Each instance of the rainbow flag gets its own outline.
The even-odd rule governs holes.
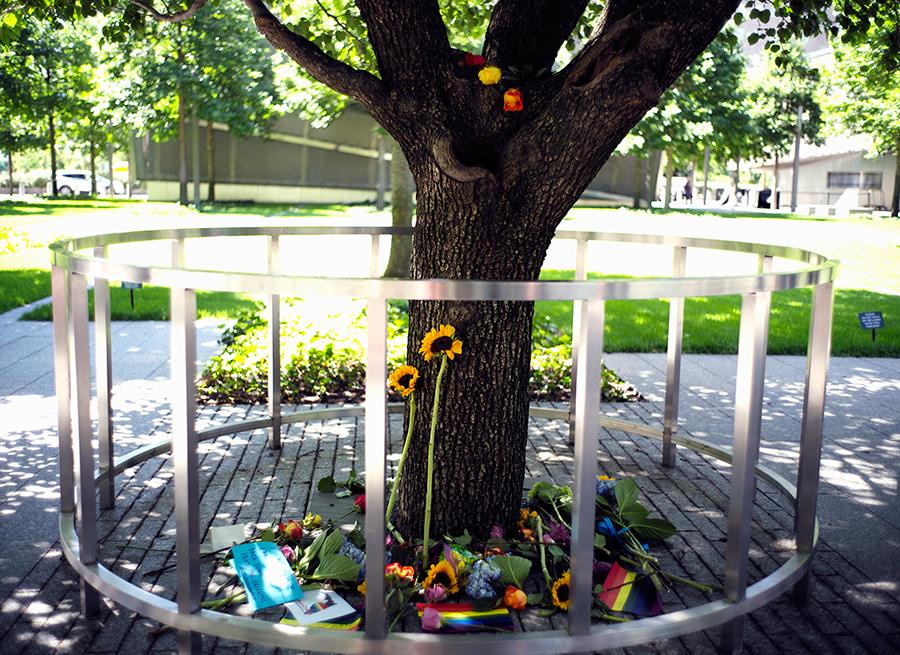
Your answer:
[[[655,616],[662,613],[662,606],[658,591],[648,576],[639,574],[621,567],[618,563],[614,563],[603,584],[603,590],[598,598],[611,610],[630,613],[640,616]]]
[[[471,603],[417,603],[416,608],[420,619],[426,608],[432,608],[441,613],[442,624],[438,632],[445,633],[457,633],[491,631],[514,632],[515,627],[508,609],[503,607],[482,611],[476,611]]]
[[[320,622],[309,624],[305,627],[350,631],[359,631],[362,619],[362,615],[359,611],[354,613],[346,617],[341,618],[326,622]],[[286,617],[281,619],[280,624],[296,626],[300,624],[294,618]]]

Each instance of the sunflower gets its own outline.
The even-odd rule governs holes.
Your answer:
[[[441,324],[439,329],[433,329],[428,332],[423,339],[419,351],[424,357],[426,361],[430,361],[434,355],[446,354],[448,358],[452,360],[455,356],[462,353],[462,341],[458,339],[454,339],[455,329],[452,325],[446,324]]]
[[[427,589],[436,584],[440,584],[451,593],[458,593],[459,587],[456,572],[450,562],[446,560],[442,560],[436,564],[431,566],[427,576],[423,583],[423,587]]]
[[[419,377],[419,372],[415,367],[408,365],[402,365],[393,371],[389,377],[389,386],[394,389],[402,393],[404,397],[408,396],[414,392],[416,383]]]
[[[551,591],[552,601],[555,606],[563,610],[568,610],[571,604],[570,571],[566,571],[561,577],[554,582]]]

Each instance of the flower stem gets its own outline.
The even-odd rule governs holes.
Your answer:
[[[403,468],[407,455],[413,430],[416,409],[415,392],[410,395],[409,416],[409,423],[406,438],[400,459],[398,465],[397,472],[393,482],[389,501],[386,513],[386,523],[390,523],[391,516],[396,499],[398,489]]]
[[[447,356],[443,355],[435,386],[434,398],[428,450],[426,493],[426,500],[424,522],[423,551],[423,573],[428,568],[429,552],[429,537],[431,520],[433,481],[434,457],[434,446],[440,399],[440,387],[443,375],[446,368]]]
[[[538,516],[537,521],[537,527],[540,556],[542,570],[548,590],[551,586],[551,579],[546,564],[546,549],[543,540],[543,532],[542,528],[543,522]]]

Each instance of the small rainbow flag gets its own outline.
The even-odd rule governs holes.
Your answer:
[[[346,617],[335,619],[331,621],[308,624],[306,627],[338,630],[351,631],[359,631],[363,615],[359,612],[355,612]],[[288,617],[281,619],[280,623],[287,625],[298,626],[299,624],[295,619]]]
[[[490,631],[515,632],[515,627],[508,609],[504,607],[481,611],[474,610],[473,604],[468,603],[417,603],[416,608],[420,618],[426,608],[431,608],[441,613],[442,624],[438,632],[447,633],[479,632]]]
[[[603,590],[598,598],[611,610],[631,613],[640,616],[655,616],[662,613],[662,604],[657,590],[650,578],[621,567],[618,563],[614,563],[603,584]]]

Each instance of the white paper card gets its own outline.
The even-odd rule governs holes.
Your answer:
[[[210,539],[212,551],[218,551],[230,547],[235,544],[244,542],[246,539],[246,534],[245,525],[239,524],[240,525],[218,526],[214,526],[210,527]]]
[[[300,600],[284,604],[299,625],[306,625],[314,623],[332,621],[349,615],[355,612],[354,608],[335,592],[330,590],[322,589],[307,591]]]

